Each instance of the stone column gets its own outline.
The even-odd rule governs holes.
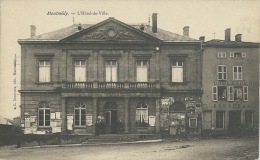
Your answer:
[[[125,111],[124,125],[124,133],[127,133],[125,134],[129,133],[129,125],[128,127],[129,123],[128,120],[129,122],[129,98],[125,98],[125,108],[124,113]]]
[[[95,126],[97,119],[97,104],[98,98],[94,97],[93,100],[93,112],[92,117],[93,131],[94,136],[95,134]]]
[[[62,130],[62,134],[66,134],[67,132],[67,111],[66,102],[66,98],[62,97],[61,99],[62,111],[62,124],[61,128]]]
[[[156,113],[155,122],[156,132],[157,134],[160,133],[160,99],[156,99]]]

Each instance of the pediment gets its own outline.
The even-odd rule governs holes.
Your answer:
[[[160,40],[152,36],[147,34],[144,32],[124,23],[113,18],[114,19],[109,19],[90,27],[82,30],[76,33],[71,36],[64,39],[63,41],[78,42],[91,42],[95,41],[106,42],[121,42],[119,41],[125,42],[123,41],[130,42],[156,42],[160,41]]]

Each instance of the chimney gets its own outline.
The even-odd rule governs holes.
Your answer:
[[[157,13],[153,13],[152,16],[152,29],[153,33],[157,33]]]
[[[235,37],[235,41],[237,42],[241,42],[242,40],[242,34],[237,34]]]
[[[202,42],[206,41],[205,40],[205,36],[202,36],[198,39]]]
[[[183,35],[189,37],[189,26],[185,26],[183,29]]]
[[[230,37],[231,31],[230,27],[229,29],[228,27],[225,31],[225,41],[231,41]]]
[[[35,25],[30,25],[31,31],[31,37],[37,36],[36,35],[36,29]]]

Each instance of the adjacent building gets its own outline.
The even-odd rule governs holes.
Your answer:
[[[152,15],[152,25],[146,24],[132,25],[126,24],[114,18],[110,18],[94,25],[84,24],[74,25],[52,32],[36,36],[36,27],[31,25],[31,38],[18,40],[21,47],[21,124],[26,134],[45,134],[61,132],[65,134],[95,134],[98,127],[98,132],[106,134],[158,134],[166,130],[170,135],[183,134],[200,134],[202,126],[202,109],[201,105],[202,89],[202,56],[201,41],[189,37],[189,26],[183,27],[183,36],[157,28],[157,14]],[[249,87],[248,97],[250,101],[250,88]]]
[[[245,42],[242,41],[242,35],[238,34],[234,37],[235,41],[231,41],[231,29],[229,28],[225,30],[225,40],[218,40],[214,39],[206,42],[203,49],[202,79],[203,85],[203,94],[202,99],[203,105],[203,130],[215,133],[229,133],[235,135],[248,130],[253,127],[258,127],[259,123],[259,66],[259,43]]]

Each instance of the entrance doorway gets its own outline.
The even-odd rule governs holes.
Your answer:
[[[241,111],[229,111],[229,131],[231,135],[239,135],[241,130],[240,131],[241,123]]]
[[[113,102],[108,102],[107,104],[106,102],[105,109],[105,126],[106,124],[105,132],[108,134],[117,134],[117,107],[115,103]]]

